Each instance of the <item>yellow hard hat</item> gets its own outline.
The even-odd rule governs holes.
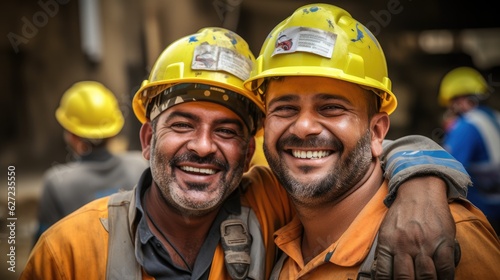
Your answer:
[[[458,96],[471,95],[477,95],[486,98],[489,92],[489,87],[483,76],[476,70],[470,67],[458,67],[447,73],[443,78],[440,85],[438,100],[441,106],[448,106],[450,100]]]
[[[391,81],[388,77],[387,64],[382,48],[372,33],[363,25],[356,20],[345,10],[336,6],[325,4],[310,4],[299,8],[290,16],[276,26],[268,35],[262,47],[251,76],[245,83],[245,87],[260,94],[264,94],[265,88],[264,80],[269,77],[288,76],[316,76],[332,78],[354,83],[373,90],[381,99],[381,106],[380,110],[391,114],[397,106],[397,100],[391,89]]]
[[[248,77],[255,61],[254,57],[247,43],[237,34],[227,29],[216,27],[202,28],[195,34],[184,37],[169,45],[160,55],[152,68],[149,78],[143,82],[133,99],[133,109],[136,116],[142,123],[153,119],[160,113],[167,108],[182,102],[195,101],[208,101],[218,103],[228,107],[240,115],[254,133],[261,127],[262,116],[264,111],[263,102],[260,97],[244,87],[243,83]]]
[[[124,119],[117,100],[112,92],[99,82],[91,81],[82,81],[74,84],[64,93],[61,99],[60,104],[55,113],[56,118],[63,128],[76,135],[84,138],[93,139],[99,139],[108,138],[117,135],[123,127],[124,123]]]

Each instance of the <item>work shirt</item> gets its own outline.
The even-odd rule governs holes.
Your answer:
[[[157,279],[208,279],[210,268],[214,254],[220,239],[220,224],[228,217],[230,213],[235,214],[240,211],[241,207],[240,200],[241,194],[239,189],[232,193],[223,204],[214,221],[201,248],[199,254],[192,270],[187,270],[176,265],[174,263],[159,239],[154,235],[147,223],[147,219],[144,213],[142,202],[146,191],[150,186],[152,182],[152,176],[144,176],[141,182],[136,189],[136,205],[140,218],[137,230],[138,239],[141,245],[135,248],[135,254],[139,263],[148,274],[153,276]]]
[[[476,108],[458,117],[458,118],[446,136],[444,142],[444,147],[449,152],[468,169],[478,164],[500,164],[500,114],[485,106],[480,106]],[[471,174],[474,182],[474,174]]]
[[[339,239],[333,242],[329,247],[319,254],[308,263],[304,264],[301,249],[301,244],[303,228],[299,220],[296,216],[292,222],[275,233],[275,244],[288,255],[284,262],[278,279],[327,279],[331,280],[340,279],[357,279],[358,272],[363,261],[367,256],[374,241],[382,221],[387,213],[387,209],[383,202],[387,192],[386,183],[384,183],[374,196],[362,210]],[[490,279],[494,275],[500,276],[500,241],[483,214],[468,201],[457,201],[450,204],[450,210],[455,221],[457,233],[456,237],[461,247],[461,259],[455,273],[456,279]]]
[[[104,197],[88,204],[70,214],[55,224],[43,234],[31,252],[27,264],[19,279],[105,279],[108,261],[108,244],[115,244],[109,240],[108,224],[110,224],[108,203],[110,197]],[[435,152],[443,149],[430,139],[419,136],[407,136],[391,142],[384,149],[383,163],[386,168],[385,176],[392,178],[389,185],[392,194],[387,200],[388,206],[394,198],[397,188],[401,183],[412,176],[435,175],[440,176],[448,182],[448,199],[454,199],[464,193],[470,179],[460,166],[453,165],[454,159]],[[273,240],[273,233],[292,219],[294,213],[286,192],[281,186],[268,168],[256,166],[244,175],[240,187],[240,205],[251,208],[258,220],[265,254],[264,260],[252,258],[252,263],[263,261],[265,280],[269,277],[277,255],[277,250]],[[140,235],[143,245],[154,244],[155,239],[146,233],[150,230],[139,225],[142,213],[137,206],[137,196],[151,184],[151,171],[147,169],[135,190],[127,194],[133,197],[124,203],[128,207],[125,227],[128,231],[128,240],[133,248],[129,251],[125,250],[136,262],[144,264],[146,260],[135,257],[139,252],[136,247],[135,238]],[[211,261],[209,279],[230,279],[224,263],[224,252],[219,241],[212,256],[207,256]],[[145,269],[154,275],[163,273],[154,263]],[[201,266],[200,273],[191,273],[192,276],[206,275],[202,264],[197,262],[196,267]],[[158,259],[169,261],[167,256],[161,253],[147,261]],[[153,278],[142,268],[142,279]],[[224,205],[223,209],[232,212],[232,205]],[[111,256],[110,260],[122,260],[122,256]],[[122,263],[118,266],[112,266],[118,270],[123,267]]]
[[[443,146],[459,161],[463,164],[470,175],[473,183],[473,187],[469,189],[467,197],[473,204],[480,208],[492,224],[496,231],[500,236],[500,113],[493,110],[485,106],[480,106],[458,117],[458,118],[446,136]]]
[[[88,204],[60,220],[42,235],[30,254],[27,264],[21,275],[20,279],[49,279],[53,280],[62,279],[79,279],[83,280],[94,279],[106,279],[106,272],[108,253],[109,234],[105,226],[105,222],[108,218],[108,205],[109,197],[104,197]],[[240,186],[240,199],[241,205],[250,207],[254,212],[260,224],[265,251],[265,279],[269,276],[277,254],[273,239],[273,233],[280,227],[290,221],[294,213],[292,207],[287,198],[286,192],[279,184],[268,168],[258,167],[253,167],[244,177]],[[224,260],[224,252],[221,245],[218,241],[213,255],[207,254],[211,263],[208,280],[231,279],[225,267]],[[135,204],[135,196],[130,216],[136,217],[135,222],[129,229],[131,238],[135,239],[137,224],[142,217]],[[148,168],[139,182],[140,189],[148,188],[147,182],[151,182],[151,172]],[[142,268],[143,279],[154,279]],[[156,257],[149,257],[148,261],[155,261]],[[145,239],[146,245],[149,239],[147,235]],[[129,254],[136,254],[132,250]],[[171,261],[166,258],[162,261]],[[130,191],[137,193],[135,189]]]
[[[104,148],[99,148],[73,162],[55,165],[46,171],[44,175],[44,184],[39,204],[37,216],[39,224],[39,228],[35,236],[35,242],[43,231],[62,218],[87,203],[95,199],[107,196],[120,190],[131,190],[137,182],[143,172],[148,166],[148,161],[144,159],[141,152],[134,151],[118,154],[113,154]]]

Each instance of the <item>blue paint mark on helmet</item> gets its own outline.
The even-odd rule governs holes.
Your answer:
[[[359,27],[359,23],[356,23],[356,37],[355,39],[351,39],[352,42],[355,42],[360,41],[364,38],[364,34]]]
[[[187,41],[191,43],[192,42],[198,42],[198,38],[197,40],[196,36],[191,36],[190,38],[189,36],[189,41]]]

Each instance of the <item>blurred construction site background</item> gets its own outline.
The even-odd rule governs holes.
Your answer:
[[[0,34],[4,37],[0,42],[0,170],[0,252],[0,279],[16,279],[23,268],[31,246],[31,239],[36,226],[36,207],[41,188],[42,172],[55,164],[66,162],[69,157],[62,138],[62,129],[53,116],[63,91],[79,80],[94,80],[102,82],[116,94],[126,118],[126,126],[111,145],[117,151],[140,149],[138,133],[140,124],[135,118],[131,109],[132,96],[146,78],[154,60],[168,44],[203,27],[218,26],[233,30],[246,39],[256,56],[268,32],[278,23],[300,6],[318,1],[280,0],[104,0],[37,0],[4,1],[0,10]],[[364,1],[358,0],[321,1],[334,4],[344,8],[369,28],[379,40],[385,52],[394,91],[399,101],[398,109],[391,117],[392,126],[388,138],[392,139],[409,134],[421,134],[439,142],[443,134],[441,119],[444,108],[438,106],[437,97],[440,80],[446,72],[457,66],[473,66],[481,72],[495,91],[489,101],[491,106],[500,110],[500,23],[497,12],[487,1],[383,0]],[[8,203],[13,197],[16,204]],[[15,194],[7,192],[15,189]]]

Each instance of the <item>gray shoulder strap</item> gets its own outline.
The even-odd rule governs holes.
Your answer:
[[[128,191],[126,192],[118,193],[111,196],[108,205],[108,229],[109,233],[108,244],[108,249],[107,272],[106,279],[142,279],[142,272],[140,266],[136,260],[135,256],[134,241],[131,236],[128,215],[130,203],[134,193],[133,191]]]
[[[271,274],[269,280],[277,280],[279,279],[279,275],[281,271],[285,260],[288,256],[283,252],[281,252],[281,255],[277,262],[276,262],[274,266]]]
[[[264,279],[265,267],[265,249],[260,224],[254,212],[250,208],[242,206],[240,215],[230,215],[221,225],[221,241],[225,256],[225,264],[228,272],[233,279]]]
[[[378,239],[378,232],[367,256],[361,265],[359,270],[357,279],[360,280],[368,280],[372,279],[372,269],[374,261],[376,248],[377,247]]]

